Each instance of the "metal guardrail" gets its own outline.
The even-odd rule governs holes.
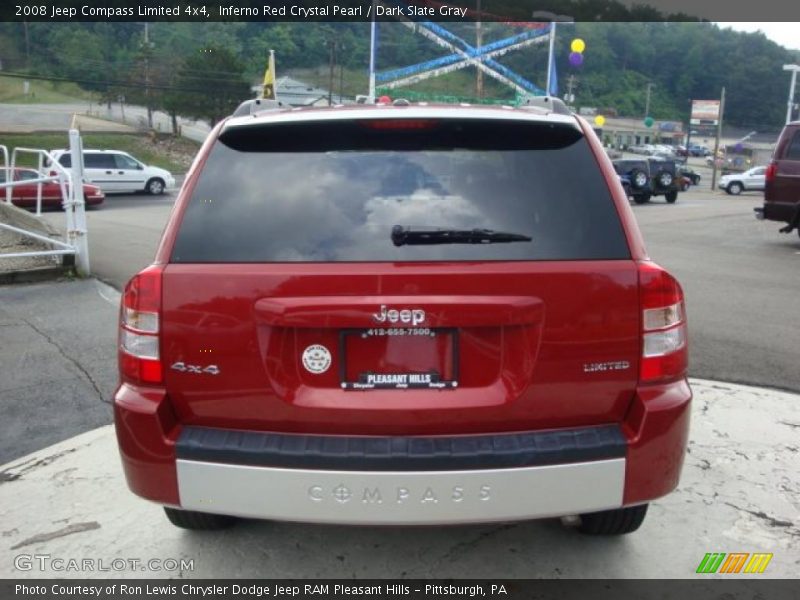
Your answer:
[[[18,147],[12,151],[10,163],[7,146],[0,145],[0,154],[4,160],[2,168],[5,172],[5,181],[0,184],[0,188],[6,188],[5,202],[11,205],[14,187],[25,185],[37,184],[37,195],[36,214],[41,216],[42,187],[44,183],[58,182],[62,196],[62,204],[66,217],[66,230],[67,242],[53,239],[40,234],[4,223],[0,223],[0,228],[55,246],[55,250],[46,250],[0,254],[1,258],[65,255],[75,255],[75,269],[82,275],[88,275],[90,271],[84,197],[83,192],[83,156],[82,141],[77,130],[71,129],[69,133],[70,149],[72,160],[70,170],[65,169],[48,151],[41,149]],[[15,181],[17,156],[24,153],[35,154],[38,158],[38,171],[40,178]],[[47,175],[43,174],[44,165],[55,174]],[[74,186],[74,181],[81,182]]]

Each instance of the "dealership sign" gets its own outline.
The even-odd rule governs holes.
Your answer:
[[[718,125],[719,121],[720,105],[720,100],[693,100],[690,121],[691,125]]]

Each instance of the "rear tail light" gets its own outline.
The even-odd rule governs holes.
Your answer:
[[[133,277],[126,286],[122,298],[119,343],[119,363],[122,380],[132,383],[156,384],[162,382],[162,366],[160,358],[159,339],[160,327],[162,266],[153,265],[145,269]]]
[[[776,174],[777,168],[777,163],[773,160],[767,167],[765,174],[765,182],[770,182],[774,180]]]
[[[683,292],[677,280],[664,270],[652,263],[640,263],[639,270],[642,316],[643,340],[642,353],[639,379],[641,383],[652,383],[676,380],[685,377],[688,366],[688,346],[685,309]]]

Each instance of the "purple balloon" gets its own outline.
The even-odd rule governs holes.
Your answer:
[[[583,57],[582,53],[572,52],[569,56],[569,61],[571,65],[576,67],[581,65],[583,62]]]

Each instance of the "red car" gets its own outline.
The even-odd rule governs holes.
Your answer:
[[[526,108],[399,105],[254,111],[245,106],[214,128],[195,160],[164,233],[154,263],[132,278],[123,291],[119,333],[120,382],[114,397],[116,430],[128,485],[134,493],[165,506],[169,521],[185,529],[229,526],[237,517],[356,524],[431,524],[506,521],[572,515],[586,534],[622,534],[638,529],[651,502],[676,488],[686,449],[692,393],[687,382],[687,334],[683,292],[677,280],[649,259],[633,214],[613,168],[590,124],[547,99]]]
[[[35,209],[37,204],[37,182],[25,185],[12,186],[12,203],[18,207]],[[57,182],[50,182],[41,184],[42,192],[42,208],[61,209],[63,201],[61,187]],[[84,201],[86,206],[97,206],[104,202],[105,196],[98,186],[84,184]],[[38,179],[42,176],[34,169],[14,168],[14,181],[25,181]],[[0,167],[0,183],[5,183],[8,170]],[[0,188],[0,201],[6,201],[6,188]]]

